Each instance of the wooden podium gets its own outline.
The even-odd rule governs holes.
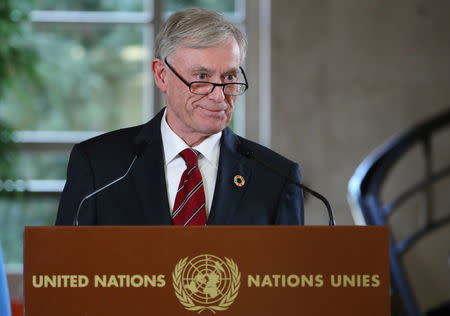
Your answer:
[[[203,227],[101,226],[59,227],[25,227],[24,246],[24,299],[26,316],[46,315],[227,315],[346,315],[389,315],[389,239],[387,227],[330,226],[213,226]]]

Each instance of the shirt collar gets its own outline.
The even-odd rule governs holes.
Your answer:
[[[165,161],[166,166],[172,162],[176,158],[181,151],[190,147],[171,129],[166,120],[166,115],[167,109],[165,109],[161,122],[161,133],[164,151]],[[216,167],[218,166],[218,161],[220,149],[220,139],[222,135],[222,131],[208,137],[202,142],[198,145],[193,148],[200,152],[208,161]]]

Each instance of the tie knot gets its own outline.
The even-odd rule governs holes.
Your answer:
[[[183,158],[188,165],[198,165],[198,158],[199,152],[191,148],[188,148],[182,151],[181,151],[179,155]]]

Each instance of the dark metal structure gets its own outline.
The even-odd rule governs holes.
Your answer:
[[[432,159],[432,137],[439,131],[450,126],[450,107],[448,109],[432,118],[421,123],[398,135],[383,144],[372,153],[360,164],[351,178],[348,185],[348,200],[351,205],[354,218],[359,218],[361,224],[372,225],[389,225],[389,217],[403,204],[417,194],[424,194],[426,218],[425,224],[406,238],[402,240],[395,240],[391,226],[390,251],[391,285],[393,294],[400,298],[403,311],[401,315],[415,316],[420,314],[416,299],[409,283],[401,262],[402,256],[421,239],[427,234],[445,225],[450,223],[450,214],[438,220],[433,219],[434,207],[432,189],[432,185],[438,181],[450,175],[450,161],[445,168],[433,172]],[[410,187],[391,200],[386,202],[380,200],[381,189],[385,180],[395,164],[415,145],[420,145],[423,150],[425,173],[423,179]],[[449,315],[450,301],[444,305],[426,315]]]

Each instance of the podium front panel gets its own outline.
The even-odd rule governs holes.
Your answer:
[[[213,315],[359,315],[389,315],[389,239],[387,227],[335,226],[275,226],[269,227],[241,226],[235,227],[225,226],[205,227],[95,226],[61,227],[25,227],[24,261],[25,315]]]

